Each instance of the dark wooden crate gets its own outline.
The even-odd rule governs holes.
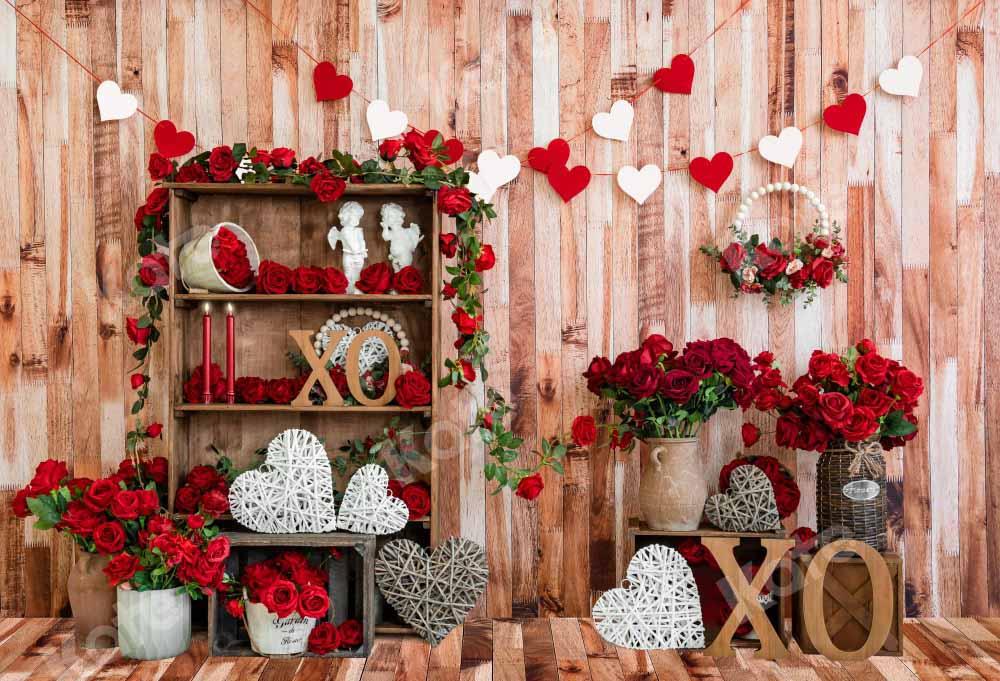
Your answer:
[[[339,625],[345,619],[353,618],[362,620],[364,635],[362,646],[353,650],[337,650],[326,657],[367,657],[371,651],[374,637],[374,605],[375,601],[374,568],[376,541],[375,536],[346,533],[306,534],[270,534],[247,532],[223,532],[231,542],[232,550],[227,563],[227,572],[237,577],[247,563],[259,561],[283,550],[294,549],[310,552],[327,551],[331,548],[342,549],[344,556],[338,561],[331,561],[329,592],[332,606],[326,618]],[[255,656],[244,624],[228,615],[224,609],[224,599],[212,594],[208,604],[208,631],[210,656]]]
[[[741,541],[734,552],[741,567],[751,561],[762,559],[765,553],[760,543],[762,539],[784,539],[787,535],[784,531],[759,533],[736,533],[723,531],[708,525],[703,525],[696,530],[684,531],[654,530],[638,519],[631,518],[626,535],[626,554],[631,558],[639,550],[649,545],[658,544],[675,548],[683,539],[715,537],[737,538]],[[770,590],[776,601],[776,606],[767,608],[765,612],[782,641],[787,645],[791,639],[791,629],[789,621],[791,613],[790,585],[791,581],[791,560],[789,552],[781,560],[773,576]],[[734,636],[732,640],[733,647],[748,648],[759,648],[759,641],[751,638],[742,638]],[[705,634],[706,648],[713,640],[719,631],[706,625]],[[624,579],[625,574],[618,574],[619,583]]]

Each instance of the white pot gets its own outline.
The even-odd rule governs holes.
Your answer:
[[[186,592],[178,588],[143,591],[119,588],[117,592],[117,613],[120,651],[123,657],[132,659],[149,660],[169,658],[182,654],[191,646],[191,601]]]
[[[303,617],[296,612],[282,619],[267,610],[263,604],[247,602],[245,610],[247,628],[253,650],[262,655],[301,655],[307,650],[308,636],[317,623],[315,618]]]
[[[182,282],[188,290],[195,288],[218,293],[234,293],[248,291],[254,283],[242,288],[233,287],[225,281],[214,266],[211,249],[213,239],[221,227],[227,227],[246,247],[251,269],[256,275],[260,262],[259,253],[250,235],[240,226],[231,222],[223,222],[214,226],[203,235],[184,244],[178,256],[178,262]]]

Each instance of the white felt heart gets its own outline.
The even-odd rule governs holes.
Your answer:
[[[123,120],[134,115],[138,107],[138,100],[133,94],[122,93],[119,86],[116,82],[108,80],[101,82],[96,92],[100,121]]]
[[[758,144],[758,151],[763,158],[771,162],[791,168],[794,164],[803,143],[803,137],[801,131],[795,127],[785,127],[778,136],[768,135],[762,138]]]
[[[406,129],[408,125],[408,118],[404,112],[390,110],[387,102],[380,100],[374,100],[367,106],[366,117],[373,142],[401,135]]]
[[[254,531],[267,533],[330,532],[337,528],[331,469],[327,453],[318,438],[310,432],[299,429],[289,429],[276,436],[268,446],[265,463],[258,469],[247,471],[237,476],[230,488],[229,499],[232,515],[237,522]]]
[[[704,647],[704,633],[699,592],[690,567],[684,558],[673,548],[653,543],[641,549],[631,559],[626,576],[627,588],[615,588],[604,593],[593,606],[592,613],[596,629],[605,640],[614,645],[634,649],[679,649]]]
[[[726,492],[713,495],[706,501],[705,514],[711,524],[725,531],[736,532],[766,532],[781,529],[781,524],[772,484],[764,472],[752,464],[739,465],[731,472],[729,487]]]
[[[634,108],[628,100],[618,100],[612,106],[609,113],[599,112],[592,117],[592,126],[595,132],[604,138],[623,141],[628,141],[634,117]]]
[[[501,157],[493,150],[487,150],[480,153],[477,159],[478,172],[470,172],[469,189],[483,201],[490,201],[497,190],[517,177],[521,168],[521,164],[517,157],[512,155]]]
[[[641,205],[659,186],[662,180],[662,172],[659,166],[651,163],[638,170],[632,166],[624,166],[617,173],[617,183],[623,191]]]
[[[339,529],[357,533],[383,535],[398,532],[405,526],[409,518],[409,509],[401,499],[388,494],[388,475],[383,467],[376,464],[368,464],[357,470],[350,479],[340,506],[337,523]]]
[[[882,90],[891,94],[915,97],[919,94],[923,71],[922,63],[916,56],[908,55],[900,59],[896,68],[888,68],[879,75],[879,84]]]

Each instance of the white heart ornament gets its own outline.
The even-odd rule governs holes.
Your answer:
[[[785,127],[778,136],[770,135],[763,137],[758,144],[758,151],[765,160],[790,168],[793,166],[802,146],[803,138],[801,131],[795,127]]]
[[[388,494],[388,475],[383,467],[376,464],[368,464],[357,470],[352,476],[348,484],[339,510],[337,524],[339,529],[357,533],[383,535],[397,532],[404,528],[409,518],[409,509],[401,499]]]
[[[617,183],[623,191],[641,205],[646,201],[649,197],[659,186],[662,180],[662,172],[659,166],[651,163],[638,170],[632,166],[624,166],[617,173]]]
[[[377,141],[398,136],[404,132],[408,125],[408,118],[404,112],[390,110],[387,102],[380,100],[374,100],[367,106],[366,116],[371,135],[373,141]]]
[[[266,533],[318,533],[335,531],[337,525],[330,463],[323,445],[315,435],[302,429],[289,429],[276,436],[268,445],[265,463],[259,468],[241,473],[232,483],[229,493],[230,509],[235,520],[250,530]]]
[[[609,113],[599,112],[592,117],[592,127],[597,134],[604,138],[622,141],[628,141],[634,117],[634,109],[630,102],[623,100],[618,100],[612,106]]]
[[[516,156],[508,155],[501,157],[493,150],[487,150],[480,153],[477,159],[478,172],[470,172],[469,189],[480,199],[487,202],[491,200],[497,189],[507,184],[517,177],[521,169],[521,162]]]
[[[98,87],[96,93],[100,119],[102,122],[114,120],[124,120],[134,115],[138,107],[137,99],[133,94],[122,93],[120,87],[116,82],[108,80],[102,82]]]
[[[918,96],[923,73],[923,68],[919,58],[908,54],[900,59],[896,68],[888,68],[879,75],[879,84],[882,90],[890,94],[914,97]]]

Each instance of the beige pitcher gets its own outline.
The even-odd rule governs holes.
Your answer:
[[[103,569],[110,562],[110,557],[78,551],[75,563],[70,571],[67,586],[68,595],[75,622],[76,643],[83,648],[109,648],[117,645],[117,631],[114,625],[116,594],[115,588],[109,586]]]
[[[640,509],[643,517],[650,528],[657,530],[686,531],[698,529],[708,494],[708,486],[704,476],[698,438],[666,439],[649,439],[645,441],[650,447],[649,462],[642,473],[639,492]]]

